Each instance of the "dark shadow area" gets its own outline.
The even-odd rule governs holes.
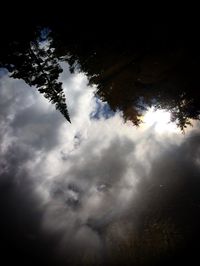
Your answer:
[[[199,119],[200,112],[198,75],[199,71],[199,44],[197,26],[185,24],[174,25],[166,24],[149,24],[139,25],[115,24],[98,26],[91,28],[84,24],[66,24],[63,19],[51,19],[44,21],[31,21],[29,28],[18,27],[14,34],[9,34],[9,38],[4,38],[0,58],[1,66],[5,67],[12,73],[11,77],[24,79],[30,86],[35,85],[41,93],[52,102],[68,121],[70,120],[61,83],[57,79],[62,70],[59,65],[58,61],[66,61],[69,65],[71,71],[77,70],[86,73],[90,84],[98,85],[96,95],[102,100],[108,103],[113,111],[121,110],[125,120],[131,120],[135,126],[141,123],[141,116],[148,106],[154,105],[156,108],[170,111],[172,120],[183,130],[190,123],[190,119]],[[46,41],[50,43],[48,47],[42,47],[41,43]]]

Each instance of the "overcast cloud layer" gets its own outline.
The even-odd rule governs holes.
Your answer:
[[[166,231],[171,242],[169,249],[174,249],[177,245],[183,246],[189,243],[197,232],[200,197],[199,189],[200,165],[200,135],[198,123],[184,135],[177,132],[167,132],[158,133],[155,125],[138,128],[123,123],[120,113],[105,116],[104,104],[94,98],[95,88],[88,87],[86,77],[82,74],[70,74],[66,69],[61,78],[64,84],[72,124],[67,123],[59,112],[33,88],[28,87],[23,81],[10,79],[6,72],[1,72],[0,89],[0,182],[1,242],[3,249],[17,258],[23,257],[23,262],[26,266],[39,260],[45,263],[47,259],[52,262],[58,258],[64,261],[87,260],[103,261],[107,257],[117,248],[118,243],[125,245],[131,241],[129,238],[151,239],[151,234],[155,235],[154,223],[158,228],[158,237],[151,240],[151,245],[145,244],[142,252],[153,252],[156,245],[160,246],[159,252],[165,252],[165,237],[160,233]],[[5,255],[9,263],[10,257]]]

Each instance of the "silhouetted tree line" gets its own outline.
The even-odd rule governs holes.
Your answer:
[[[31,85],[35,85],[56,107],[65,117],[69,122],[70,120],[61,83],[58,82],[58,77],[62,70],[58,61],[68,62],[71,72],[82,71],[87,75],[90,85],[97,84],[96,95],[109,104],[112,110],[121,110],[125,120],[130,120],[136,125],[140,125],[142,113],[149,107],[153,105],[159,109],[167,109],[171,114],[171,119],[183,130],[189,124],[191,119],[199,119],[200,111],[198,74],[199,74],[199,46],[197,28],[192,25],[147,24],[141,25],[125,25],[112,23],[108,25],[91,28],[83,24],[74,25],[68,24],[63,20],[52,20],[40,22],[40,28],[48,26],[52,31],[42,38],[40,30],[35,29],[39,22],[31,24],[29,33],[22,38],[17,35],[10,39],[8,47],[4,44],[4,52],[1,51],[0,65],[6,67],[14,78],[21,78]],[[50,45],[42,47],[41,43],[46,38]],[[23,26],[19,31],[24,32]]]
[[[63,71],[59,64],[57,56],[54,52],[54,48],[51,47],[51,40],[48,35],[48,30],[40,31],[38,30],[33,38],[25,42],[14,41],[10,43],[9,52],[4,60],[1,64],[1,66],[6,67],[11,73],[11,77],[15,78],[22,79],[30,86],[36,86],[36,87],[40,93],[44,94],[45,98],[52,102],[68,121],[71,122],[68,112],[64,93],[62,87],[62,83],[58,81],[59,74]]]

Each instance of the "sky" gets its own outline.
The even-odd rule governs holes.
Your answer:
[[[20,261],[22,265],[39,265],[37,261],[52,263],[57,261],[71,264],[98,261],[103,263],[105,258],[112,257],[120,244],[124,247],[133,239],[137,242],[139,238],[146,239],[156,232],[152,228],[155,223],[159,229],[159,237],[152,240],[151,248],[145,244],[143,251],[150,255],[158,244],[160,254],[164,254],[163,237],[160,232],[166,229],[174,244],[168,248],[173,251],[177,246],[186,245],[191,239],[198,225],[199,199],[200,153],[200,138],[199,123],[197,122],[183,134],[173,125],[169,124],[169,114],[162,111],[156,113],[151,109],[143,119],[145,124],[140,127],[134,127],[130,122],[124,123],[121,112],[112,113],[107,104],[94,97],[95,88],[87,85],[87,77],[81,73],[70,74],[67,65],[63,65],[64,71],[60,77],[66,95],[69,112],[72,123],[68,123],[64,118],[34,87],[30,87],[21,80],[11,79],[6,71],[2,70],[0,76],[0,213],[1,243],[4,256],[9,264],[10,260]]]

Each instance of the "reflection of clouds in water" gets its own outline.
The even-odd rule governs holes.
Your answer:
[[[180,133],[180,129],[178,129],[175,123],[171,122],[171,116],[169,111],[161,110],[156,110],[153,108],[149,108],[149,109],[144,115],[142,119],[143,123],[145,123],[141,126],[148,127],[154,127],[155,131],[160,134],[167,133]]]
[[[156,196],[161,190],[164,198],[150,207],[161,205],[176,193],[177,188],[182,181],[189,182],[184,173],[196,177],[199,172],[199,139],[198,124],[185,136],[174,131],[157,134],[156,128],[151,125],[147,127],[136,128],[124,123],[119,112],[107,119],[90,119],[90,114],[95,111],[95,100],[93,96],[94,89],[86,86],[87,80],[83,74],[70,76],[65,73],[62,77],[66,89],[72,121],[71,125],[67,123],[59,113],[47,102],[42,100],[42,96],[30,90],[23,82],[10,80],[6,76],[2,77],[2,83],[0,92],[4,115],[1,121],[2,125],[1,130],[1,151],[2,175],[17,179],[20,186],[25,186],[24,179],[31,180],[32,195],[34,191],[40,200],[38,204],[42,210],[42,228],[52,234],[61,233],[59,240],[59,246],[63,252],[77,247],[80,253],[90,253],[94,254],[106,244],[106,240],[116,227],[116,238],[119,234],[119,239],[130,230],[130,225],[136,221],[148,206],[148,199],[151,205],[151,193]],[[17,93],[18,100],[17,104],[15,98]],[[171,194],[166,192],[171,188]],[[24,195],[25,200],[30,195]],[[69,79],[65,81],[65,74]],[[124,221],[122,226],[120,221]]]

